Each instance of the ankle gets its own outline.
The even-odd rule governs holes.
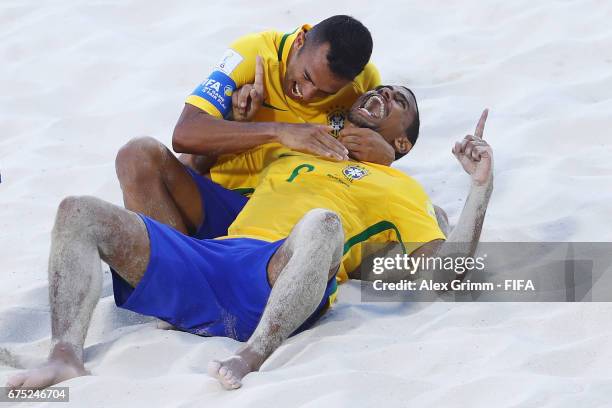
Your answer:
[[[83,367],[83,353],[82,348],[76,346],[70,343],[61,341],[57,342],[52,348],[48,360],[54,362],[59,362],[64,364],[68,364],[77,367]]]
[[[264,355],[255,351],[251,346],[247,344],[235,354],[239,357],[249,366],[250,371],[258,371],[265,361],[267,356]]]

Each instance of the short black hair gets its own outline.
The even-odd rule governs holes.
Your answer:
[[[307,31],[305,45],[317,45],[328,43],[330,47],[327,56],[329,67],[332,73],[341,78],[349,80],[353,80],[362,71],[369,60],[372,52],[373,44],[372,38],[369,30],[360,22],[351,16],[345,15],[335,15],[320,22]]]
[[[418,106],[417,99],[413,91],[406,87],[402,87],[405,89],[412,95],[414,100],[415,106],[416,115],[413,121],[406,129],[406,135],[408,139],[411,143],[414,148],[414,144],[415,145],[419,135],[420,123],[420,116]],[[407,153],[403,153],[395,152],[395,160],[397,160],[404,156]]]

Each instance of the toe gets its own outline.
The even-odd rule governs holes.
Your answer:
[[[229,382],[230,382],[233,380],[234,376],[231,370],[230,369],[226,369],[223,373],[222,375],[225,380]]]
[[[234,385],[236,381],[236,379],[231,370],[224,367],[222,368],[223,372],[223,373],[220,379],[225,389],[235,389]]]
[[[207,369],[209,375],[213,377],[217,377],[219,373],[219,371],[221,367],[221,363],[216,360],[212,360],[214,361],[209,362]]]
[[[240,387],[241,385],[240,381],[235,377],[231,376],[232,377],[226,377],[222,383],[224,387],[225,388],[229,390],[236,389]]]
[[[49,375],[45,372],[41,370],[34,373],[28,377],[26,379],[22,386],[22,387],[27,388],[43,388],[51,385],[51,381],[49,379]]]
[[[208,365],[207,370],[209,375],[213,377],[217,378],[221,385],[227,390],[231,390],[236,389],[241,387],[241,382],[239,378],[234,375],[231,369],[217,360],[212,360]]]
[[[241,387],[241,381],[234,377],[232,382],[231,384],[231,388],[233,389],[237,389]]]
[[[17,388],[22,386],[26,379],[27,378],[25,373],[21,373],[14,376],[8,379],[6,386],[9,388]]]

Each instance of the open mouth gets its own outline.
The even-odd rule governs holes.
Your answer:
[[[297,82],[294,82],[294,83],[291,90],[292,90],[293,95],[297,98],[303,98],[303,95],[301,91]]]
[[[359,108],[359,112],[360,112],[365,116],[376,119],[383,119],[386,115],[386,107],[385,102],[382,96],[374,92],[371,96],[367,97]]]

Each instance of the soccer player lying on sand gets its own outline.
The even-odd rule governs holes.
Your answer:
[[[164,319],[179,329],[202,335],[228,336],[246,343],[229,359],[209,363],[209,372],[227,389],[239,388],[245,374],[258,370],[270,355],[292,334],[309,326],[325,309],[336,287],[336,277],[351,273],[360,262],[360,244],[367,242],[393,243],[401,241],[423,243],[412,255],[469,256],[473,254],[479,237],[492,188],[493,157],[491,147],[481,138],[487,114],[485,110],[474,134],[455,144],[453,152],[472,180],[469,196],[455,228],[446,239],[438,226],[428,197],[417,182],[396,169],[369,163],[334,162],[277,146],[262,147],[259,151],[270,149],[259,162],[264,163],[254,194],[231,227],[226,239],[197,240],[154,220],[92,197],[68,197],[60,203],[52,235],[49,270],[52,340],[48,362],[42,366],[10,377],[7,386],[43,388],[86,373],[83,360],[83,346],[92,313],[100,296],[102,276],[101,260],[111,265],[117,274],[114,278],[115,300],[122,307]],[[402,87],[385,87],[361,96],[351,110],[352,122],[378,127],[380,133],[392,144],[405,143],[405,130],[416,119],[417,108],[411,92]],[[383,118],[373,118],[361,107],[371,97],[382,97],[387,112]]]

